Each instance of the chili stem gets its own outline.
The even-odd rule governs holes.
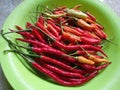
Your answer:
[[[25,32],[32,31],[28,29],[27,31],[27,29],[25,30],[16,31],[11,29],[8,29],[12,31],[10,32],[3,33],[3,35],[13,33]]]

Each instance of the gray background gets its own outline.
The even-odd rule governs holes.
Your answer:
[[[1,29],[4,22],[9,14],[18,4],[22,2],[22,0],[0,0],[0,29]],[[119,17],[120,15],[120,0],[104,0],[104,3],[109,4],[107,5],[113,9],[113,12],[114,10],[116,14],[117,13]],[[2,71],[1,66],[0,64],[0,90],[12,90],[12,88],[8,82],[7,81]]]

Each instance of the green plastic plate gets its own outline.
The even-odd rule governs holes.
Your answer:
[[[24,27],[26,21],[30,21],[29,16],[31,15],[30,12],[33,12],[38,5],[38,4],[41,6],[47,6],[51,7],[56,5],[57,6],[61,6],[65,5],[69,7],[73,7],[73,6],[78,4],[82,4],[81,10],[82,9],[91,12],[92,14],[96,16],[98,22],[104,26],[105,27],[105,31],[110,39],[111,39],[112,43],[106,41],[105,44],[104,49],[106,53],[107,53],[109,57],[109,61],[113,62],[112,63],[109,67],[99,74],[99,75],[89,82],[81,86],[73,87],[67,87],[63,86],[53,83],[49,82],[46,80],[39,77],[32,73],[27,69],[26,68],[16,56],[14,53],[4,54],[3,51],[9,48],[6,42],[0,37],[0,55],[1,65],[5,75],[8,80],[12,86],[15,90],[60,90],[119,90],[120,88],[120,64],[120,38],[120,23],[119,25],[120,19],[114,13],[114,12],[105,5],[99,1],[97,0],[52,0],[25,0],[10,14],[5,23],[3,27],[4,30],[7,31],[9,27],[10,28],[14,28],[14,25],[19,25]],[[14,36],[9,36],[12,37]]]

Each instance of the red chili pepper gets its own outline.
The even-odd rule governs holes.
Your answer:
[[[68,82],[59,78],[60,77],[53,72],[41,66],[34,62],[32,64],[34,68],[35,68],[41,72],[42,72],[53,79],[54,80],[60,84],[67,86],[75,86],[83,84],[88,81],[95,77],[97,73],[96,71],[91,74],[86,78],[81,79],[79,82]]]
[[[72,50],[76,51],[77,50],[81,50],[81,47],[85,49],[86,50],[90,50],[97,51],[98,53],[98,51],[102,53],[103,55],[107,56],[105,52],[99,48],[95,46],[91,45],[85,45],[87,44],[83,45],[75,45],[67,46],[57,41],[56,40],[53,44],[59,47],[60,48],[61,48],[67,51],[72,51]]]
[[[94,30],[94,32],[97,36],[103,40],[106,40],[107,38],[107,36],[105,32],[102,31],[104,30],[102,30],[97,26],[94,24],[91,25],[95,27]]]
[[[62,36],[63,40],[66,40],[72,42],[81,42],[81,38],[75,35],[68,32],[62,32]]]
[[[17,32],[20,34],[25,38],[28,39],[35,39],[35,38],[31,33],[26,31],[27,32]],[[23,30],[23,28],[17,25],[16,24],[16,28],[19,30]]]
[[[85,32],[84,31],[83,29],[77,27],[73,27],[74,29],[80,33],[81,33],[82,37],[83,36]]]
[[[70,56],[67,55],[63,52],[62,51],[51,48],[34,48],[36,47],[32,48],[33,51],[39,54],[40,53],[48,53],[53,54],[65,59],[66,60],[70,62],[76,62],[76,60],[75,59],[70,57]]]
[[[95,15],[94,17],[90,12],[87,11],[86,13],[91,20],[96,21]]]
[[[78,50],[73,53],[69,55],[81,55],[85,56],[88,52],[88,54],[96,54],[97,52],[92,50],[88,50],[84,51],[82,50]],[[86,53],[86,52],[87,52],[87,53]]]
[[[110,64],[111,64],[111,62],[107,62],[109,63],[106,63],[96,67],[92,65],[84,64],[80,64],[80,66],[87,70],[90,70],[94,71],[98,70],[96,71],[101,70],[105,68]]]
[[[47,20],[47,23],[53,26],[58,32],[59,33],[62,31],[60,27],[56,25],[54,24],[56,23],[51,22],[53,21]]]
[[[82,75],[79,73],[74,73],[76,72],[72,73],[74,72],[65,71],[54,66],[49,64],[43,63],[43,66],[52,71],[60,75],[68,77],[80,78],[84,78],[83,75]]]
[[[86,30],[90,31],[91,32],[95,27],[94,26],[89,24],[83,20],[82,19],[78,19],[77,21],[77,25],[81,27]]]
[[[80,42],[84,44],[99,44],[101,41],[99,39],[93,38],[82,36],[80,37],[75,35],[68,32],[62,32],[62,35],[63,39],[68,40],[66,41],[76,42]]]
[[[104,28],[104,27],[97,23],[94,24],[101,30],[105,29]]]
[[[38,22],[42,24],[44,27],[44,21],[45,21],[43,16],[41,16],[38,18]]]
[[[101,40],[97,35],[92,32],[86,31],[84,31],[84,36],[89,37],[87,38],[92,38],[97,39],[101,41]]]
[[[33,26],[33,24],[29,22],[26,22],[26,28],[29,28]]]
[[[69,32],[78,36],[83,36],[83,33],[80,32],[68,26],[63,26],[64,31]]]
[[[32,23],[28,22],[26,24],[26,28],[31,29],[33,30],[34,26]],[[37,31],[43,39],[44,37],[45,39],[45,35],[42,33]],[[36,38],[36,35],[35,36]]]
[[[100,38],[104,40],[108,39],[107,38],[107,35],[102,31],[104,30],[100,30],[97,28],[95,28],[95,34]]]
[[[57,38],[52,34],[45,28],[44,29],[44,25],[43,27],[38,21],[36,24],[36,26],[37,26],[42,30],[55,39]]]
[[[52,32],[54,36],[57,37],[58,37],[59,34],[53,26],[49,24],[47,24],[47,28],[50,32],[51,30],[51,34]]]
[[[94,38],[90,38],[83,36],[80,38],[82,43],[87,44],[94,44],[92,45],[96,44],[100,44],[101,40]]]
[[[100,40],[100,38],[93,33],[86,30],[82,30],[81,28],[73,28],[82,34],[82,36],[89,37],[87,38],[92,38]]]
[[[35,38],[36,36],[36,40],[37,39],[41,42],[47,44],[45,40],[44,41],[43,36],[42,38],[39,32],[36,28],[32,27],[32,32],[34,36]]]
[[[34,38],[34,36],[25,32],[18,32],[18,34],[22,35],[24,38],[28,39],[32,38],[30,39]]]
[[[58,48],[66,50],[66,51],[77,50],[81,49],[81,47],[88,50],[88,49],[98,51],[102,53],[103,55],[107,56],[104,51],[99,48],[92,45],[79,45],[67,46],[63,44],[58,41],[55,41],[57,40],[53,38],[46,33],[40,29],[39,29],[41,32],[47,36],[48,36],[49,39],[53,40],[54,44],[53,42],[53,45],[58,47]]]
[[[57,41],[61,41],[62,39],[62,35],[60,35],[57,37]]]
[[[77,82],[81,80],[80,78],[76,78],[78,79],[69,77],[58,76],[59,78],[68,82]]]
[[[37,59],[35,60],[40,62],[43,61],[49,63],[53,65],[53,64],[62,68],[69,71],[78,73],[85,74],[85,72],[83,70],[77,69],[74,68],[69,65],[65,64],[65,63],[60,61],[56,59],[51,58],[46,56],[41,55],[40,59]]]
[[[112,63],[110,62],[107,63],[102,65],[92,69],[98,70],[101,70],[105,68],[110,64]]]

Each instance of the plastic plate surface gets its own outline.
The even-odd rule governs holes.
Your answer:
[[[14,28],[14,25],[19,25],[23,27],[25,26],[25,22],[30,20],[29,18],[30,12],[35,11],[35,9],[38,5],[39,4],[41,6],[48,6],[51,8],[53,5],[62,6],[64,5],[70,7],[70,8],[78,4],[82,4],[81,10],[82,9],[83,11],[87,11],[87,10],[96,16],[98,22],[103,25],[107,34],[109,39],[111,39],[112,43],[106,41],[106,44],[104,45],[104,49],[107,54],[108,54],[109,60],[110,61],[113,63],[96,77],[92,80],[85,84],[81,86],[73,87],[67,87],[63,86],[53,83],[49,82],[46,80],[40,77],[39,77],[32,73],[27,69],[26,68],[16,56],[14,53],[12,53],[4,54],[3,51],[9,48],[7,44],[2,38],[0,35],[0,55],[1,65],[5,75],[8,80],[12,86],[15,90],[60,90],[116,90],[120,89],[120,84],[119,86],[120,80],[120,55],[120,23],[119,25],[120,20],[114,12],[105,5],[99,1],[97,0],[52,0],[25,0],[17,7],[15,9],[9,16],[6,21],[3,27],[4,30],[7,31],[9,27],[10,28]],[[12,37],[16,37],[14,36],[9,36]]]

